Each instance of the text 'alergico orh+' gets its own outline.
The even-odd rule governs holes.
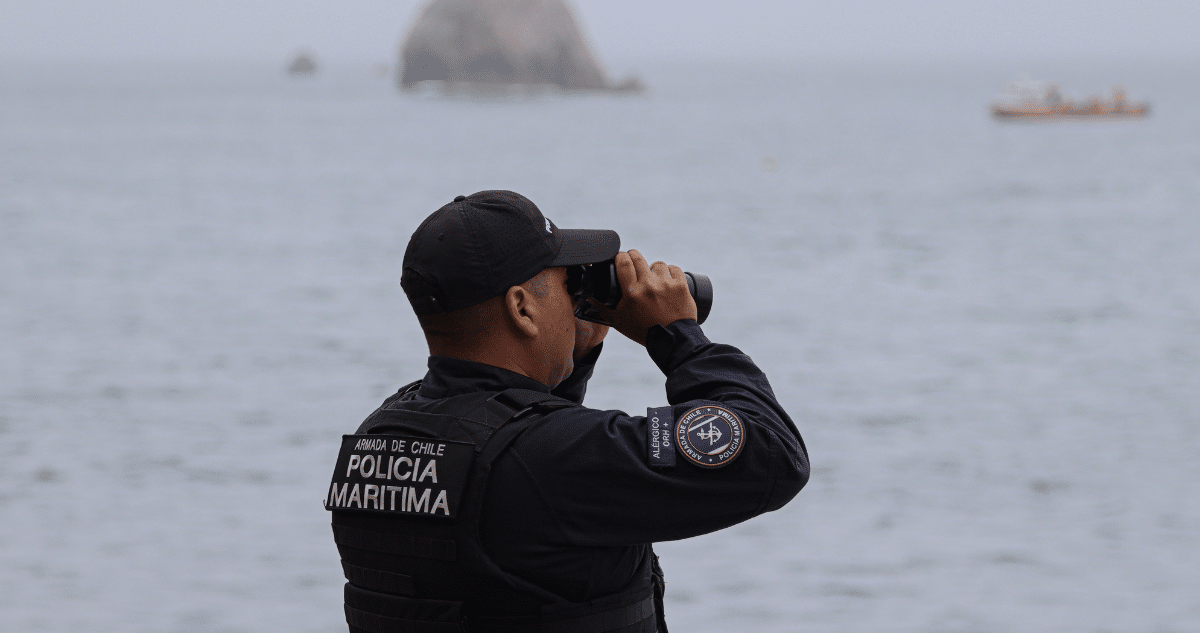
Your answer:
[[[473,444],[394,435],[345,435],[325,503],[326,509],[355,510],[452,518],[456,515],[475,453]]]

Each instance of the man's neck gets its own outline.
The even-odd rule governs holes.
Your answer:
[[[430,355],[454,358],[488,365],[516,373],[547,385],[549,384],[549,376],[539,375],[540,372],[530,370],[537,365],[532,363],[528,352],[523,346],[510,341],[494,341],[485,347],[481,346],[469,350],[463,349],[454,349],[447,346],[430,345]]]

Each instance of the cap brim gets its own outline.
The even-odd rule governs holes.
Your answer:
[[[620,249],[620,239],[616,231],[599,229],[558,229],[560,244],[559,252],[549,267],[578,265],[598,263],[613,259]]]

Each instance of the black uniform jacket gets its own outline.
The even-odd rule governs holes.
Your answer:
[[[635,573],[645,569],[652,542],[687,538],[721,529],[783,506],[806,484],[809,473],[807,453],[798,430],[777,401],[765,375],[747,356],[734,347],[710,342],[694,320],[679,320],[666,328],[655,326],[646,341],[649,354],[666,376],[666,395],[676,419],[695,407],[716,404],[733,412],[745,426],[743,449],[734,460],[722,468],[700,468],[679,455],[673,468],[653,468],[649,465],[647,417],[576,407],[553,411],[519,437],[495,462],[484,501],[482,530],[485,550],[500,567],[573,602],[592,600],[629,586]],[[550,392],[548,387],[526,376],[485,364],[433,356],[416,400],[439,399],[471,392],[519,388]],[[600,350],[599,346],[581,361],[569,378],[552,390],[552,394],[581,403]]]

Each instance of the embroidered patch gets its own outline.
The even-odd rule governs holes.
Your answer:
[[[647,440],[649,465],[654,468],[673,468],[675,464],[675,448],[670,427],[673,414],[672,408],[668,407],[652,408],[647,409]]]
[[[684,414],[676,423],[674,437],[684,456],[695,465],[707,468],[716,468],[728,465],[739,455],[743,445],[744,429],[742,422],[734,413],[722,407],[714,406],[701,406],[693,409]]]
[[[345,435],[325,504],[327,510],[359,510],[452,518],[456,516],[475,455],[474,446],[466,443],[392,435]]]

